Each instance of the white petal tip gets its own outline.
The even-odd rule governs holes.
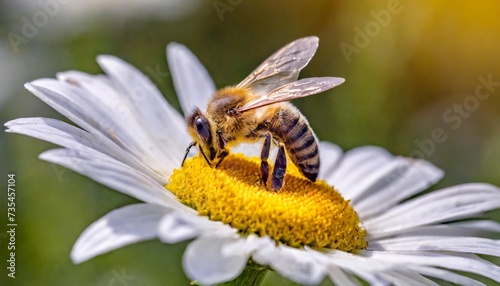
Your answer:
[[[27,90],[32,91],[34,89],[34,85],[33,87],[32,82],[28,82],[24,84],[24,86]]]
[[[110,55],[99,55],[95,58],[100,67],[107,73],[109,73],[107,69],[115,66],[116,65],[121,68],[123,68],[132,67],[128,63],[117,57]]]
[[[190,50],[185,46],[176,42],[170,42],[167,46],[167,58],[168,62],[174,61],[176,56],[177,57],[180,54],[191,54]],[[193,57],[195,56],[193,55],[192,55]]]
[[[74,265],[75,264],[80,264],[88,260],[90,258],[83,257],[85,256],[80,253],[79,253],[73,249],[73,250],[70,255],[70,258]]]
[[[183,45],[176,42],[171,42],[167,44],[167,49],[177,48],[178,47],[182,47]]]
[[[15,120],[6,121],[8,122],[4,123],[4,127],[8,128],[4,131],[6,132],[10,132],[9,128],[11,128],[14,124],[15,126],[16,121],[18,121],[18,119],[13,119]]]
[[[96,61],[100,64],[100,63],[112,60],[117,59],[117,58],[111,55],[99,55],[96,57]]]

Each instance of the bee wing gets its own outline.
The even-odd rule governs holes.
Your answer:
[[[307,78],[286,84],[275,89],[263,96],[256,98],[237,110],[237,112],[242,112],[272,104],[285,101],[289,101],[296,98],[304,97],[325,91],[342,84],[345,80],[344,78],[334,77],[315,77],[313,78]]]
[[[278,87],[297,80],[300,72],[309,62],[317,50],[319,39],[314,36],[310,36],[296,40],[288,44],[273,54],[260,65],[246,78],[236,86],[251,88],[254,93],[259,94],[266,94]]]

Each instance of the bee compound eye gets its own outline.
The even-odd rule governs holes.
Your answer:
[[[210,135],[209,127],[208,126],[208,122],[206,122],[201,118],[196,118],[195,123],[197,130],[198,134],[202,137],[204,138],[208,138]]]

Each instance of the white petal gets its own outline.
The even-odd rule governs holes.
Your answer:
[[[471,253],[491,255],[500,257],[500,241],[485,238],[469,237],[451,237],[445,236],[441,237],[437,236],[412,236],[400,237],[371,241],[368,248],[371,250],[398,251],[411,251],[415,250],[422,251],[447,251]]]
[[[140,143],[130,134],[125,126],[120,124],[120,119],[124,118],[124,113],[104,104],[101,100],[97,98],[91,93],[77,85],[59,81],[54,79],[39,79],[24,85],[27,89],[57,111],[75,123],[96,136],[103,137],[116,143],[126,150],[134,151],[138,152]],[[132,124],[131,128],[136,126]]]
[[[484,276],[494,280],[500,283],[500,267],[492,263],[482,259],[474,255],[466,254],[452,254],[424,252],[403,252],[373,251],[363,251],[362,255],[365,255],[373,259],[390,263],[398,263],[401,265],[413,265],[430,266],[444,268],[472,273]]]
[[[325,181],[329,181],[331,176],[333,176],[335,168],[337,167],[341,159],[343,153],[340,147],[332,143],[325,141],[319,141],[319,149],[321,161],[319,176]]]
[[[338,190],[340,191],[345,198],[350,199],[350,189],[365,178],[369,174],[370,174],[384,164],[395,158],[382,148],[370,146],[365,146],[363,147],[356,148],[346,152],[332,176],[330,176],[327,182],[332,185]]]
[[[496,222],[484,220],[477,221],[468,221],[451,223],[434,225],[429,225],[414,227],[408,229],[374,233],[368,233],[367,239],[370,241],[374,241],[386,237],[392,236],[396,234],[400,237],[403,236],[427,236],[470,237],[478,237],[491,236],[493,233],[500,232],[500,224]]]
[[[458,274],[454,272],[438,268],[428,267],[424,266],[420,266],[408,265],[409,270],[417,272],[427,276],[433,277],[459,285],[464,285],[475,286],[484,285],[484,284],[471,278]]]
[[[108,126],[108,129],[121,133],[121,130],[114,126],[114,122],[109,119],[106,114],[97,112],[101,109],[98,107],[94,108],[91,102],[86,102],[82,100],[83,96],[77,94],[74,87],[68,84],[64,84],[54,79],[40,79],[24,85],[28,90],[57,111],[84,129],[99,137],[100,140],[105,140],[109,142],[113,142],[110,138],[109,134],[103,132],[100,127],[104,124]],[[114,141],[123,148],[125,143]]]
[[[141,115],[141,121],[147,126],[151,133],[156,135],[159,143],[160,144],[174,140],[181,146],[186,146],[189,142],[188,137],[179,136],[179,134],[185,134],[185,125],[184,120],[176,110],[168,104],[159,91],[151,82],[147,77],[131,65],[118,58],[112,56],[102,55],[97,58],[98,63],[108,76],[116,88],[135,103],[136,112]]]
[[[368,195],[377,196],[373,193],[381,189],[387,188],[395,182],[401,179],[402,174],[404,175],[410,167],[410,160],[402,157],[396,157],[383,164],[380,164],[376,169],[372,169],[370,173],[366,173],[364,177],[357,182],[350,183],[349,192],[349,197],[352,201],[354,205],[364,198],[362,196]]]
[[[180,165],[183,151],[190,141],[189,137],[185,129],[185,123],[182,117],[174,108],[169,105],[157,89],[146,76],[129,64],[117,58],[110,56],[99,56],[97,60],[101,67],[107,74],[111,83],[120,95],[126,98],[130,105],[130,110],[133,111],[133,116],[142,127],[143,132],[137,132],[136,138],[139,142],[138,146],[145,157],[145,161],[154,169],[168,176],[171,174],[172,170]]]
[[[117,136],[128,136],[127,140],[141,141],[150,140],[144,122],[140,122],[141,116],[136,110],[136,103],[132,101],[126,96],[114,87],[112,82],[105,75],[90,75],[76,70],[57,73],[58,85],[67,87],[68,91],[56,86],[45,85],[45,87],[57,92],[70,99],[78,99],[82,107],[88,107],[94,110],[88,110],[82,109],[83,112],[93,112],[97,109],[108,118],[113,121],[113,125],[117,125],[121,133]]]
[[[478,231],[480,231],[495,232],[500,233],[500,223],[495,221],[485,220],[480,220],[478,221],[465,221],[452,224],[453,225],[458,227],[470,229]],[[480,236],[484,236],[484,233],[483,235]]]
[[[390,271],[383,273],[380,275],[390,281],[392,285],[403,286],[409,285],[416,286],[425,286],[434,285],[439,286],[436,282],[424,277],[417,273],[408,271]]]
[[[215,91],[215,86],[210,76],[205,68],[193,53],[184,46],[173,42],[167,46],[167,58],[173,81],[180,103],[185,115],[189,114],[196,106],[205,112],[208,100]]]
[[[276,242],[267,236],[261,237],[252,234],[246,237],[242,237],[234,243],[226,245],[222,248],[222,252],[226,255],[242,255],[246,256],[257,251],[266,251],[266,249],[275,248]]]
[[[404,159],[400,159],[402,163],[394,169],[392,173],[382,174],[386,184],[381,185],[373,184],[368,186],[364,191],[365,196],[361,199],[352,203],[362,220],[379,214],[396,205],[400,202],[426,189],[440,180],[443,176],[444,172],[428,162],[423,160],[415,160],[409,161]]]
[[[387,262],[372,258],[368,256],[364,256],[343,252],[344,251],[333,250],[326,252],[320,252],[311,249],[307,249],[310,253],[314,255],[315,259],[319,261],[320,264],[326,267],[333,265],[351,273],[365,280],[370,285],[389,285],[389,281],[377,274],[397,268],[397,264]]]
[[[80,263],[99,255],[133,243],[151,239],[156,237],[156,233],[157,225],[161,218],[169,210],[159,206],[147,204],[137,204],[120,208],[109,213],[92,224],[83,232],[74,245],[71,254],[71,258],[74,263]]]
[[[184,252],[183,261],[183,266],[187,276],[191,279],[196,281],[201,284],[207,284],[209,285],[229,281],[234,279],[242,272],[246,265],[250,254],[244,255],[229,255],[223,252],[222,248],[237,242],[240,237],[234,233],[230,236],[222,237],[209,236],[201,237],[189,244]]]
[[[158,230],[159,237],[161,241],[172,244],[197,237],[199,234],[199,229],[183,220],[181,215],[173,212],[168,215],[164,216],[159,225]]]
[[[219,221],[213,221],[204,216],[199,216],[195,210],[186,207],[184,211],[180,212],[174,212],[163,218],[159,226],[159,236],[162,241],[169,243],[174,243],[195,237],[201,235],[228,236],[236,233],[237,230]]]
[[[21,118],[10,121],[4,125],[8,128],[6,132],[22,134],[37,138],[43,140],[71,149],[78,150],[87,150],[92,149],[107,155],[136,169],[146,174],[158,182],[166,183],[167,179],[154,172],[136,160],[131,154],[124,151],[115,144],[111,142],[106,142],[111,144],[107,145],[103,142],[91,134],[83,130],[58,120],[47,118]]]
[[[142,163],[165,177],[169,176],[173,168],[180,165],[181,156],[177,159],[172,156],[171,160],[167,160],[159,161],[154,154],[161,151],[161,148],[151,148],[149,144],[151,140],[148,139],[143,136],[135,136],[130,130],[133,132],[137,131],[137,135],[142,134],[137,128],[133,129],[133,125],[125,126],[120,123],[121,121],[117,114],[110,111],[110,108],[93,99],[90,93],[75,85],[51,79],[41,79],[25,85],[30,91],[57,111],[75,123],[95,136],[97,141],[101,141],[108,146],[116,145],[126,152],[130,153],[136,158],[140,159]],[[182,154],[182,147],[175,148],[166,148],[173,151],[177,154]]]
[[[316,260],[312,254],[303,250],[290,247],[284,245],[280,245],[276,247],[261,249],[253,255],[253,259],[261,265],[269,265],[281,275],[298,283],[307,284],[319,284],[324,278],[327,273],[327,268]]]
[[[133,140],[137,141],[141,151],[150,157],[149,162],[151,159],[160,161],[160,166],[169,162],[172,158],[171,153],[164,151],[177,150],[179,152],[184,148],[189,140],[186,132],[177,132],[180,126],[171,126],[165,123],[162,132],[177,134],[169,140],[162,140],[149,123],[147,118],[141,114],[141,106],[154,95],[144,94],[145,98],[132,97],[120,91],[110,79],[103,75],[89,75],[81,72],[73,71],[68,72],[58,73],[58,79],[66,83],[72,83],[74,88],[84,91],[85,95],[82,99],[96,105],[100,108],[113,120],[115,124],[121,127],[121,131],[128,133],[127,140]],[[180,115],[174,110],[172,116],[180,118]],[[177,155],[173,160],[180,160]],[[125,63],[123,69],[129,68]],[[185,127],[183,122],[180,127]],[[149,154],[154,150],[155,154]],[[161,110],[161,105],[157,107]],[[175,119],[172,123],[176,123]]]
[[[177,209],[188,208],[176,200],[174,195],[169,192],[159,184],[149,177],[140,172],[103,154],[91,150],[85,151],[81,150],[57,149],[44,152],[40,156],[41,159],[57,164],[61,165],[90,178],[104,185],[148,203],[158,204]]]
[[[357,286],[362,284],[355,278],[355,276],[342,270],[342,269],[334,265],[329,265],[327,271],[328,271],[328,275],[329,277],[335,285]]]
[[[436,191],[408,201],[393,208],[381,215],[364,221],[364,225],[371,233],[378,234],[399,231],[413,227],[472,217],[474,215],[500,207],[500,189],[489,184],[472,183],[455,186]]]

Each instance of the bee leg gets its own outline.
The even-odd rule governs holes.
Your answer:
[[[219,159],[217,163],[216,164],[216,168],[219,167],[222,162],[225,158],[226,157],[230,154],[229,153],[227,150],[223,150],[219,156]]]
[[[216,164],[216,167],[219,167],[222,162],[229,153],[225,148],[226,148],[226,143],[222,135],[222,131],[217,129],[216,134],[219,149],[223,150],[222,151],[218,156],[219,160]]]
[[[272,178],[271,183],[272,181],[272,188],[276,191],[280,190],[283,186],[286,169],[287,162],[285,150],[283,145],[282,144],[279,148],[275,163],[273,170]]]
[[[267,160],[269,156],[271,144],[271,137],[270,133],[266,133],[264,142],[263,147],[261,153],[261,176],[262,182],[265,186],[267,181],[269,174],[269,166]]]
[[[182,161],[181,166],[182,167],[188,155],[191,148],[195,145],[196,145],[196,143],[194,140],[193,143],[192,141],[186,149],[184,157]]]
[[[205,154],[202,148],[201,147],[200,145],[199,150],[203,156],[209,166],[212,167],[212,164],[211,163]]]

